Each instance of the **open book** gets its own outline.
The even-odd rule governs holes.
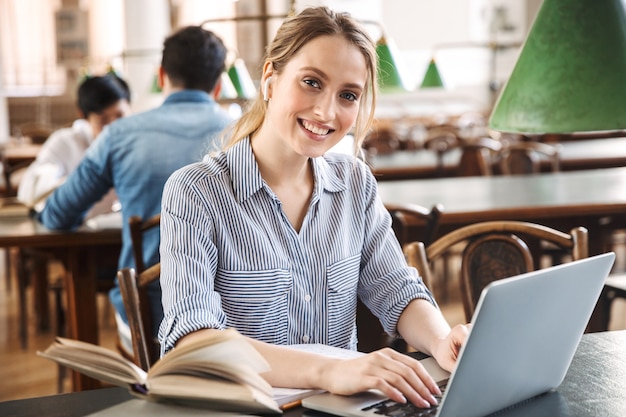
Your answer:
[[[132,393],[149,400],[189,405],[217,410],[250,413],[281,413],[279,406],[272,397],[272,387],[258,374],[269,371],[269,366],[262,356],[234,328],[222,331],[206,333],[206,336],[174,349],[157,362],[146,372],[114,351],[103,347],[84,342],[59,337],[45,351],[38,354],[91,377],[116,385],[129,387]]]

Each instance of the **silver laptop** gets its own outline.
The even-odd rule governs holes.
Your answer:
[[[467,341],[461,350],[455,370],[450,376],[439,406],[429,410],[429,415],[440,417],[472,417],[484,416],[534,397],[558,387],[564,378],[615,259],[615,253],[607,253],[493,282],[483,290],[472,319],[473,326]],[[383,417],[387,413],[373,406],[388,399],[374,392],[367,392],[352,396],[343,396],[325,393],[303,399],[303,406],[309,409],[347,417]]]

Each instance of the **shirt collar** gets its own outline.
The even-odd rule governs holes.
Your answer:
[[[213,98],[207,93],[205,91],[197,90],[186,89],[184,90],[177,91],[168,95],[162,104],[169,104],[185,102],[214,102]]]
[[[245,138],[236,144],[226,152],[227,164],[235,195],[240,202],[244,201],[264,187],[264,181],[261,175],[251,147],[249,138]],[[341,180],[323,157],[312,158],[312,163],[315,182],[315,188],[314,195],[321,195],[323,191],[332,192],[339,192],[345,190],[346,186],[345,182]]]

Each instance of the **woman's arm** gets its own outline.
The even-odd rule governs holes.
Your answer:
[[[409,345],[422,352],[432,355],[442,368],[452,372],[455,365],[458,354],[469,333],[470,325],[458,325],[451,329],[440,311],[427,300],[415,299],[404,310],[398,322],[398,331]]]
[[[372,389],[378,389],[393,400],[400,402],[409,401],[420,407],[429,407],[437,403],[434,396],[441,393],[435,382],[417,360],[388,348],[373,352],[355,359],[338,359],[261,342],[253,339],[247,339],[257,349],[270,365],[272,370],[262,375],[272,386],[295,388],[320,388],[336,394],[348,395]],[[187,343],[202,332],[221,331],[210,329],[204,329],[187,335],[179,340],[178,345]]]

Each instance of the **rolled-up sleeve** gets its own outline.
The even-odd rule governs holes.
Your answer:
[[[214,291],[214,281],[217,265],[217,254],[213,241],[212,218],[198,188],[181,170],[172,175],[166,184],[163,193],[161,219],[161,282],[164,317],[159,330],[162,354],[173,348],[177,340],[188,333],[204,328],[214,328],[221,329],[225,327],[226,318],[221,309],[220,295]]]
[[[380,319],[384,329],[388,334],[397,336],[397,323],[403,311],[410,302],[415,299],[426,299],[436,306],[434,298],[423,282],[416,269],[407,265],[404,255],[391,226],[391,217],[377,194],[375,180],[368,172],[366,176],[365,197],[369,203],[365,213],[365,233],[362,256],[362,268],[359,289],[359,295],[367,307]]]

